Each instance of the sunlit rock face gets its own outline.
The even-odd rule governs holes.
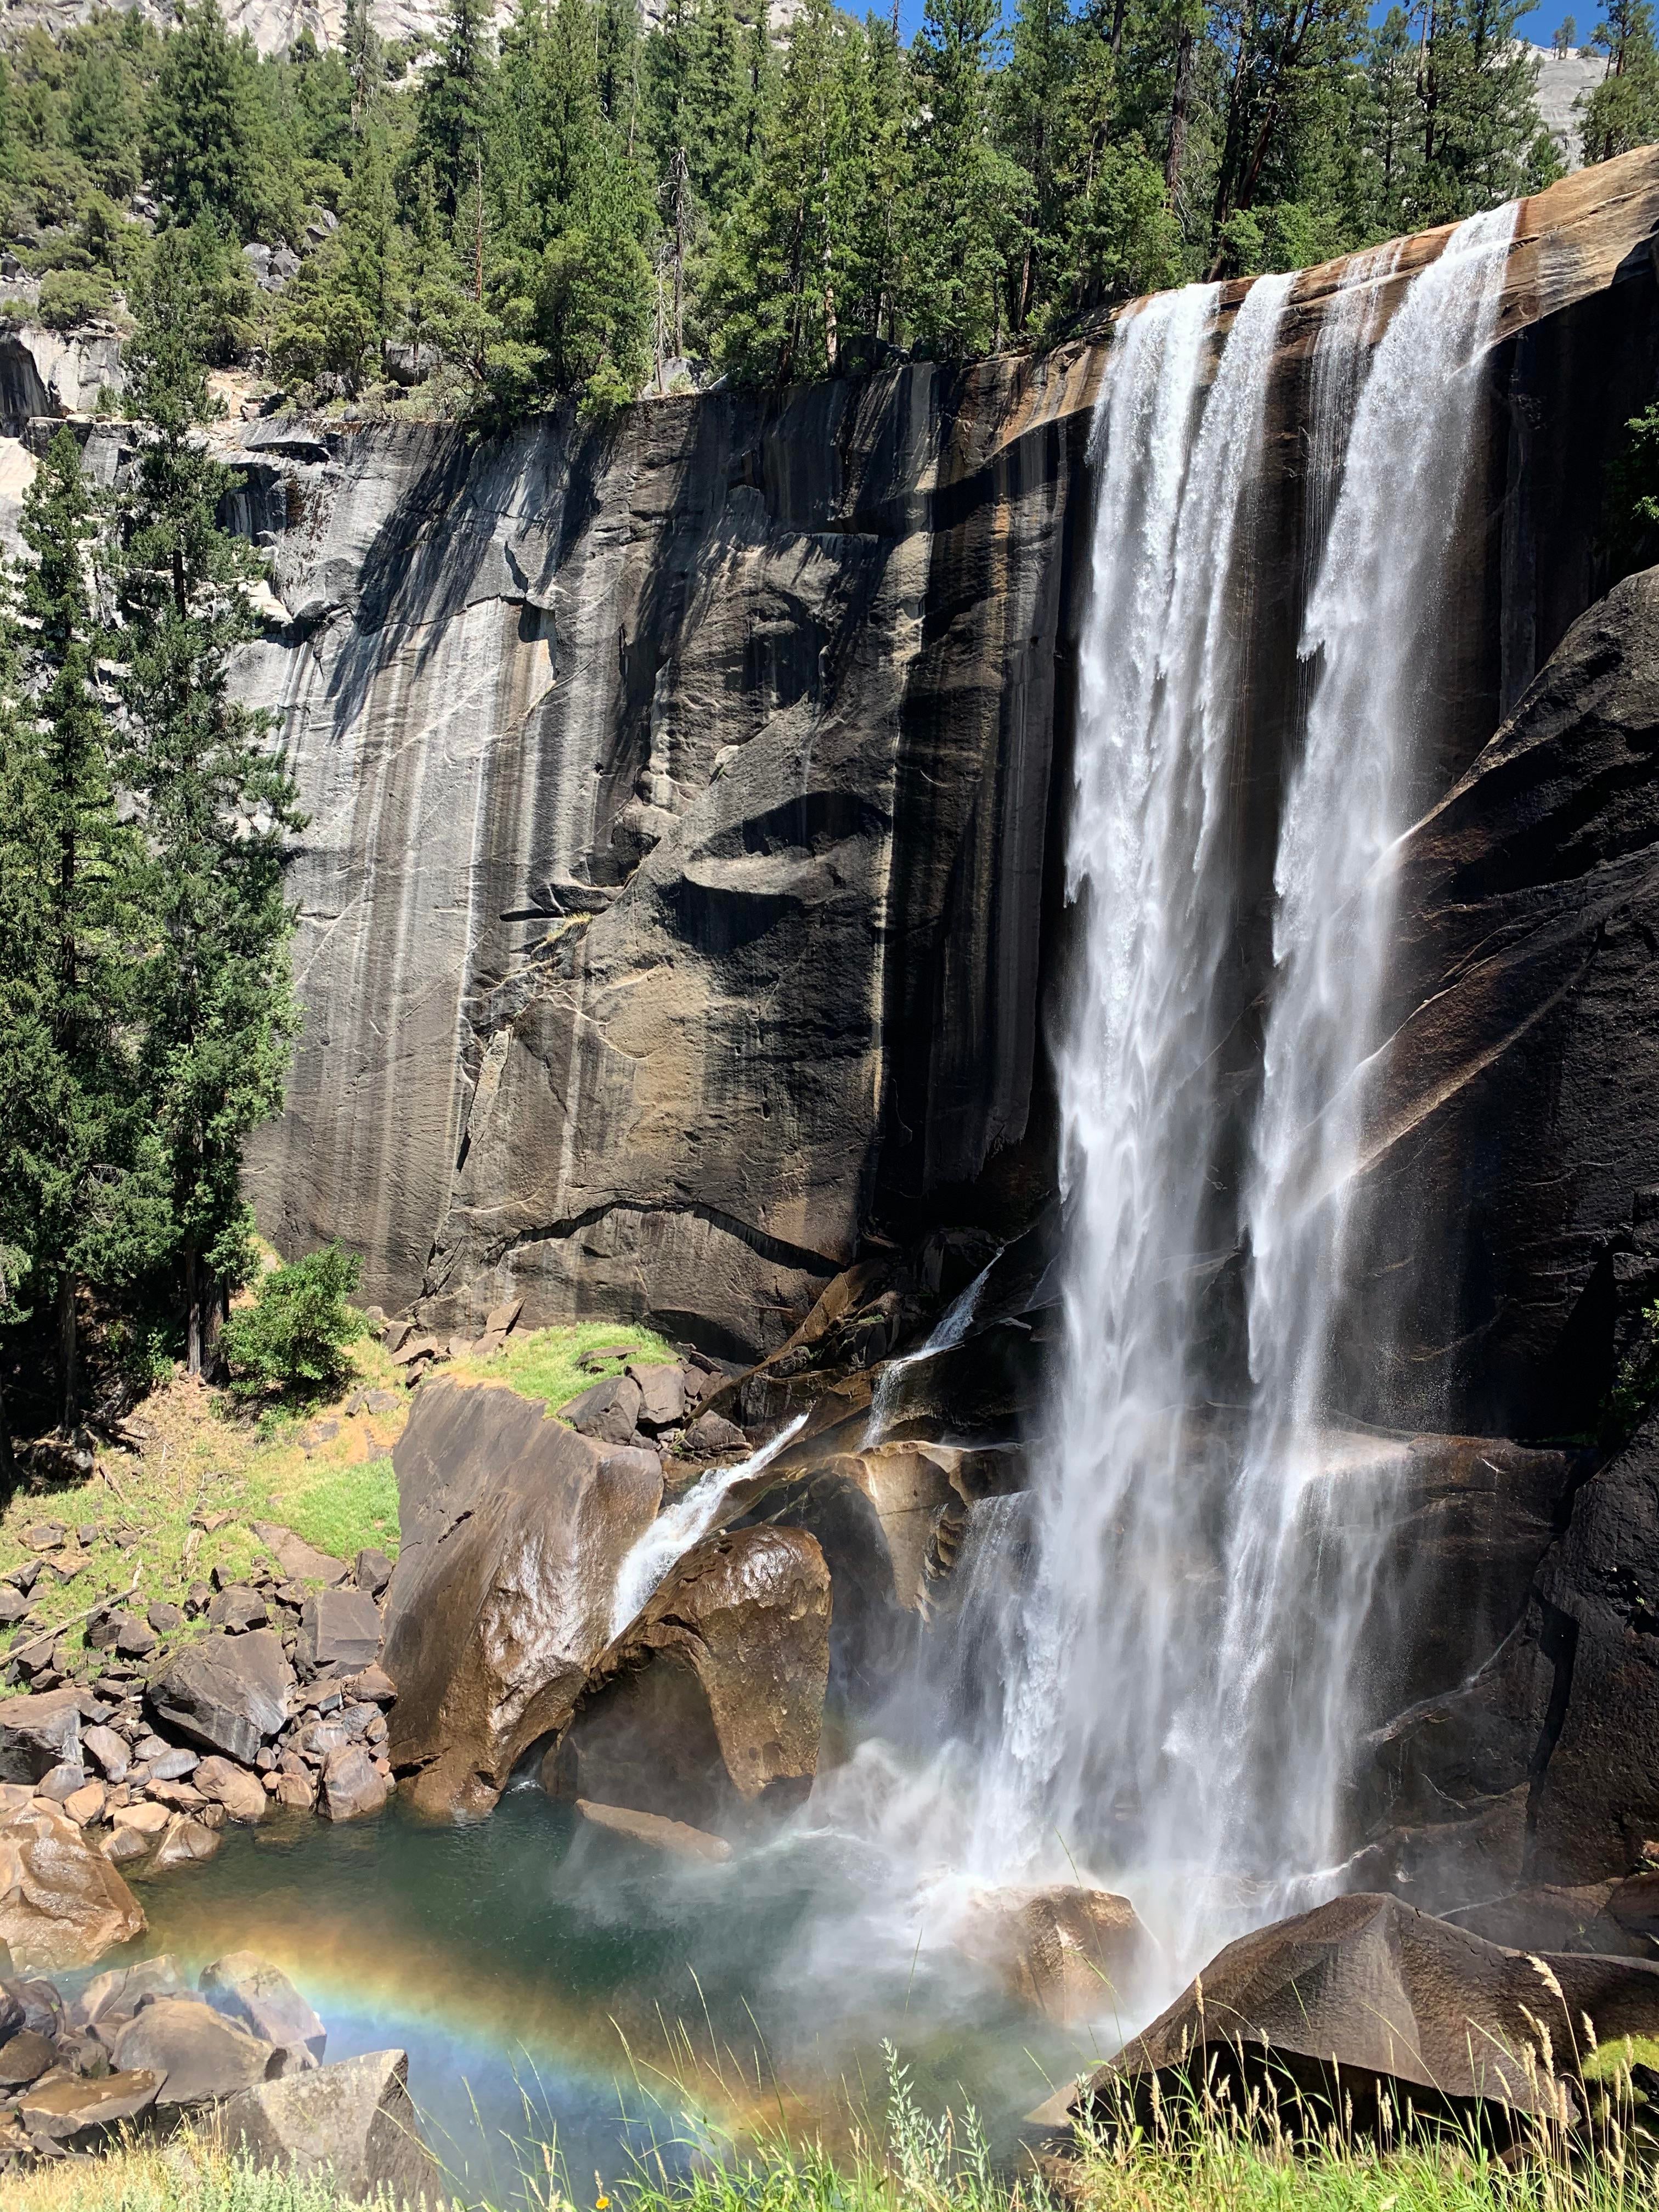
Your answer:
[[[708,394],[641,404],[605,430],[550,415],[495,440],[426,426],[250,430],[241,521],[270,538],[285,628],[249,672],[257,695],[280,708],[309,822],[294,870],[306,1024],[284,1122],[255,1143],[251,1182],[264,1226],[285,1250],[335,1236],[365,1254],[368,1294],[458,1324],[521,1291],[530,1321],[626,1310],[731,1355],[775,1346],[872,1224],[894,1233],[965,1210],[1000,1230],[1027,1218],[1054,1172],[1040,1033],[1057,913],[1088,414],[1110,349],[1100,341],[952,373],[930,364],[782,395]],[[1455,781],[1595,588],[1602,468],[1618,426],[1650,388],[1659,166],[1646,153],[1577,177],[1524,208],[1504,295],[1483,449],[1455,568],[1446,715],[1425,769],[1425,805]],[[1238,756],[1247,851],[1230,1054],[1247,1095],[1281,764],[1294,721],[1300,409],[1335,268],[1299,279],[1273,380],[1258,505],[1276,556],[1254,576],[1259,638]],[[1412,242],[1400,281],[1433,245]]]
[[[308,822],[292,878],[302,915],[295,963],[307,1013],[284,1121],[255,1146],[251,1182],[264,1222],[284,1250],[334,1235],[365,1254],[368,1295],[461,1321],[511,1286],[536,1322],[587,1310],[632,1311],[732,1353],[779,1342],[854,1249],[872,1212],[974,1182],[995,1154],[1005,1182],[1029,1170],[1055,694],[1064,678],[1065,531],[1096,356],[1085,349],[1045,362],[995,363],[955,381],[932,367],[767,399],[720,395],[641,406],[605,434],[551,416],[494,443],[428,428],[252,433],[241,521],[275,536],[275,586],[290,619],[250,673],[256,694],[281,710]]]

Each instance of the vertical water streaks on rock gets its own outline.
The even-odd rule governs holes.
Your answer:
[[[365,1253],[372,1294],[457,1321],[517,1284],[536,1319],[594,1307],[656,1315],[735,1352],[775,1342],[872,1221],[902,1232],[944,1207],[1016,1224],[1048,1182],[1054,1140],[1039,1014],[1058,943],[1054,791],[1065,779],[1073,684],[1079,450],[1104,342],[950,371],[928,363],[784,395],[709,394],[641,405],[601,436],[556,415],[482,445],[434,427],[252,428],[287,628],[257,659],[261,694],[283,705],[312,826],[295,872],[307,1021],[286,1121],[257,1146],[252,1181],[263,1219],[284,1248],[337,1232]],[[1533,410],[1527,479],[1563,488],[1565,531],[1507,501],[1510,409],[1493,408],[1486,467],[1442,628],[1455,647],[1445,736],[1429,766],[1431,797],[1468,766],[1528,651],[1547,652],[1589,594],[1594,485],[1613,426],[1636,405],[1659,176],[1647,153],[1564,185],[1523,208],[1502,328],[1527,342],[1501,368]],[[1272,848],[1299,599],[1293,532],[1255,580],[1259,617],[1237,758],[1243,883]],[[1224,1072],[1243,1092],[1253,1083],[1251,1006],[1265,950],[1260,899],[1242,904]],[[1262,511],[1289,514],[1304,471],[1294,405],[1274,403]],[[1299,278],[1283,345],[1306,356],[1340,271]],[[1400,284],[1439,243],[1401,248]]]

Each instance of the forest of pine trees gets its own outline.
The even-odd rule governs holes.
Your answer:
[[[1518,40],[1518,0],[1416,0],[1374,25],[1364,0],[933,0],[908,46],[886,13],[858,20],[824,0],[801,0],[787,33],[769,30],[759,0],[672,0],[648,29],[635,0],[523,0],[499,34],[483,0],[453,0],[428,47],[382,44],[362,0],[349,0],[341,47],[264,58],[228,34],[214,0],[188,0],[166,33],[132,12],[100,13],[56,41],[39,27],[12,42],[0,78],[0,172],[15,258],[41,283],[38,313],[63,327],[124,301],[163,231],[187,229],[218,362],[249,362],[301,395],[361,392],[402,362],[405,382],[433,360],[466,402],[512,410],[567,393],[602,412],[689,356],[740,380],[773,383],[858,370],[896,349],[948,359],[1045,339],[1113,301],[1192,276],[1287,268],[1475,210],[1549,181],[1558,159],[1535,111],[1535,59]],[[1593,35],[1608,70],[1583,120],[1590,159],[1659,137],[1659,73],[1648,0],[1614,0]],[[257,289],[241,246],[254,240],[298,252],[301,264],[280,293]]]

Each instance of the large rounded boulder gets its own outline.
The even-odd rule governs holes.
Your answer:
[[[598,1668],[566,1735],[544,1764],[544,1779],[556,1794],[660,1815],[720,1834],[742,1832],[759,1818],[799,1803],[811,1790],[817,1767],[829,1666],[830,1575],[817,1540],[802,1528],[768,1527],[728,1531],[707,1539],[685,1554]]]
[[[0,1936],[18,1966],[29,1972],[51,1972],[85,1966],[111,1948],[143,1933],[147,1923],[137,1899],[114,1866],[88,1843],[82,1831],[58,1805],[38,1796],[6,1808],[0,1828]]]
[[[664,1483],[654,1453],[592,1441],[507,1388],[442,1382],[423,1385],[395,1452],[403,1543],[387,1595],[383,1664],[398,1692],[390,1718],[389,1751],[395,1770],[414,1775],[413,1802],[431,1814],[483,1813],[493,1805],[519,1759],[532,1743],[564,1724],[607,1640],[618,1567],[658,1512]]]

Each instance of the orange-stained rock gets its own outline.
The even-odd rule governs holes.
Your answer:
[[[0,1935],[19,1967],[29,1972],[51,1972],[88,1965],[112,1947],[143,1933],[147,1923],[137,1899],[110,1860],[90,1844],[76,1824],[56,1804],[37,1798],[11,1814],[0,1827]]]
[[[1158,1948],[1126,1898],[1102,1889],[1076,1885],[1043,1888],[1001,1888],[982,1891],[969,1901],[957,1926],[955,1940],[961,1951],[988,1967],[1024,2002],[1063,2025],[1129,2014],[1159,1958]]]
[[[441,1381],[424,1384],[393,1455],[399,1485],[401,1550],[387,1594],[382,1663],[398,1693],[389,1713],[389,1753],[395,1771],[416,1772],[411,1799],[418,1808],[434,1813],[487,1811],[529,1745],[563,1723],[608,1638],[610,1611],[619,1562],[656,1515],[663,1491],[661,1467],[653,1453],[594,1443],[506,1387]]]

